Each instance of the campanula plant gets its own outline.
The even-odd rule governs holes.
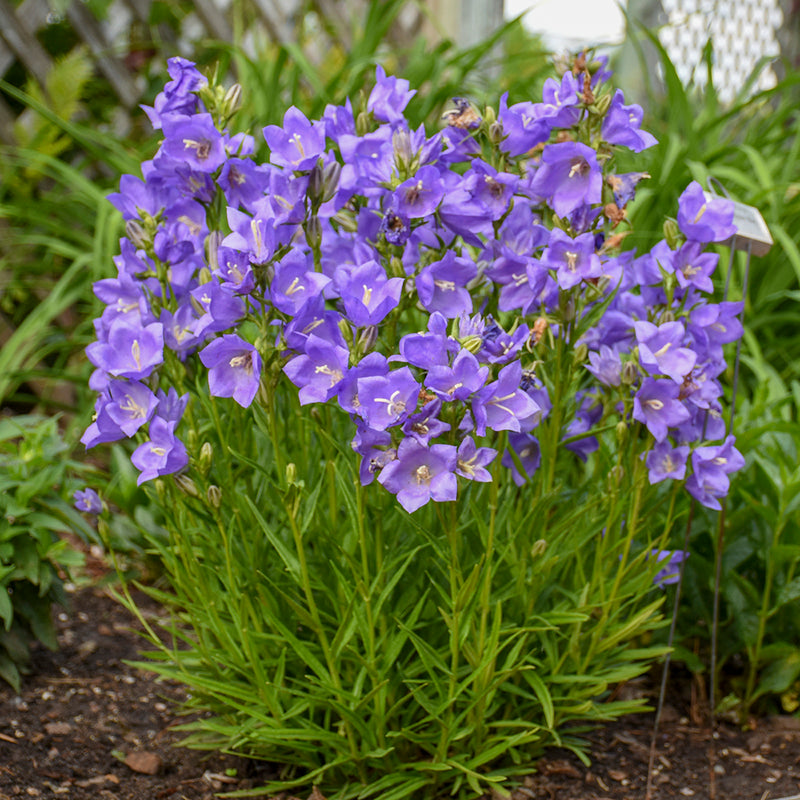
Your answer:
[[[318,783],[332,796],[399,798],[504,791],[548,743],[579,749],[583,725],[641,708],[641,701],[610,700],[610,688],[641,673],[664,649],[645,646],[676,565],[687,556],[665,548],[689,496],[716,509],[742,459],[722,419],[724,346],[741,335],[738,303],[713,303],[708,294],[717,255],[706,248],[734,233],[732,205],[689,185],[659,244],[646,254],[624,249],[632,225],[627,210],[644,173],[615,173],[618,150],[640,152],[656,142],[641,126],[642,111],[610,87],[605,63],[582,56],[545,86],[543,102],[523,101],[479,109],[459,97],[435,131],[410,128],[403,112],[416,95],[407,82],[376,70],[376,86],[360,103],[329,106],[319,120],[294,107],[255,135],[230,128],[244,92],[212,85],[186,60],[169,61],[170,81],[147,113],[164,138],[156,154],[110,198],[127,222],[114,277],[97,282],[95,292],[106,304],[88,352],[97,399],[85,446],[136,437],[132,461],[171,521],[171,542],[156,541],[173,591],[155,594],[178,611],[171,634],[189,647],[158,645],[149,666],[191,685],[194,707],[213,712],[188,725],[188,744],[243,752],[282,765],[265,792]]]

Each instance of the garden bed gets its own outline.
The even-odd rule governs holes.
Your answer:
[[[104,591],[89,587],[72,593],[73,611],[57,615],[60,651],[34,650],[33,673],[25,679],[21,697],[5,686],[0,692],[0,800],[16,797],[135,800],[200,800],[223,792],[248,789],[274,777],[268,764],[173,747],[178,741],[176,705],[185,695],[181,687],[125,665],[146,647],[131,616]],[[592,734],[592,766],[586,769],[573,755],[552,751],[514,796],[514,800],[641,800],[645,793],[652,715],[639,715],[612,724]],[[729,800],[776,800],[800,793],[800,719],[778,717],[756,721],[754,730],[744,731],[722,723],[715,740],[717,797]],[[677,702],[676,707],[668,706],[661,729],[655,800],[690,797],[699,800],[709,799],[713,756],[709,731],[690,722],[690,709]],[[155,618],[161,610],[143,597],[145,614]]]

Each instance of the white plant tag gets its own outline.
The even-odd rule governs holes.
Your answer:
[[[734,207],[734,214],[733,223],[737,229],[737,234],[721,244],[727,246],[733,245],[734,249],[741,250],[747,250],[750,246],[750,251],[753,256],[762,256],[769,252],[773,244],[773,240],[763,217],[757,208],[734,201],[730,201]],[[707,201],[719,199],[721,196],[705,191],[704,195]]]

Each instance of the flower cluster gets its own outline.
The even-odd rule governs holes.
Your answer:
[[[87,447],[136,435],[142,440],[132,457],[142,481],[185,469],[190,456],[176,433],[189,398],[175,390],[181,370],[205,368],[210,394],[249,407],[283,375],[297,388],[300,404],[334,403],[352,418],[362,484],[378,480],[410,512],[431,501],[455,500],[461,481],[490,481],[489,465],[505,466],[518,485],[532,479],[544,452],[538,426],[557,425],[554,443],[585,459],[599,446],[596,431],[612,421],[649,438],[649,481],[686,480],[687,489],[703,504],[716,508],[741,460],[721,418],[723,346],[741,336],[740,304],[708,302],[717,256],[704,248],[734,232],[731,204],[707,199],[696,182],[682,194],[672,235],[645,254],[623,249],[629,204],[644,173],[614,173],[614,154],[621,147],[637,153],[656,142],[641,126],[642,110],[608,88],[605,64],[580,58],[558,79],[547,80],[542,102],[500,103],[482,113],[460,98],[434,134],[409,125],[403,111],[416,92],[379,68],[365,107],[329,106],[317,121],[290,107],[280,125],[267,125],[258,139],[226,129],[242,92],[211,87],[190,62],[176,57],[169,62],[170,81],[147,113],[164,137],[156,156],[142,165],[142,178],[124,176],[111,200],[127,221],[115,278],[98,281],[94,291],[106,305],[86,354],[96,368],[91,385],[98,393],[94,419],[82,439]],[[564,408],[552,414],[556,395]],[[266,146],[267,162],[255,155]]]

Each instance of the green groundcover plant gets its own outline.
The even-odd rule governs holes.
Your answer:
[[[662,241],[646,254],[625,249],[628,204],[644,174],[615,172],[617,151],[640,152],[656,142],[641,126],[642,110],[610,87],[606,63],[581,56],[545,84],[543,99],[481,108],[456,98],[432,134],[405,121],[416,92],[378,67],[373,91],[310,120],[295,107],[255,136],[232,128],[243,90],[215,86],[184,58],[169,61],[170,81],[146,113],[164,140],[139,177],[124,176],[111,200],[127,220],[115,276],[94,284],[104,308],[87,351],[98,401],[83,441],[88,447],[132,437],[139,442],[130,459],[164,515],[169,538],[153,538],[171,588],[151,593],[175,611],[166,633],[148,628],[155,648],[145,666],[190,686],[189,709],[208,712],[184,726],[189,746],[241,753],[275,763],[274,778],[259,793],[315,784],[332,798],[469,796],[491,789],[505,793],[547,744],[582,750],[580,733],[596,722],[643,708],[643,701],[620,699],[614,687],[640,674],[665,651],[649,638],[662,621],[663,596],[685,554],[664,549],[691,496],[716,509],[743,461],[722,421],[724,346],[741,336],[740,303],[711,303],[716,255],[707,247],[734,234],[732,204],[688,186]]]

